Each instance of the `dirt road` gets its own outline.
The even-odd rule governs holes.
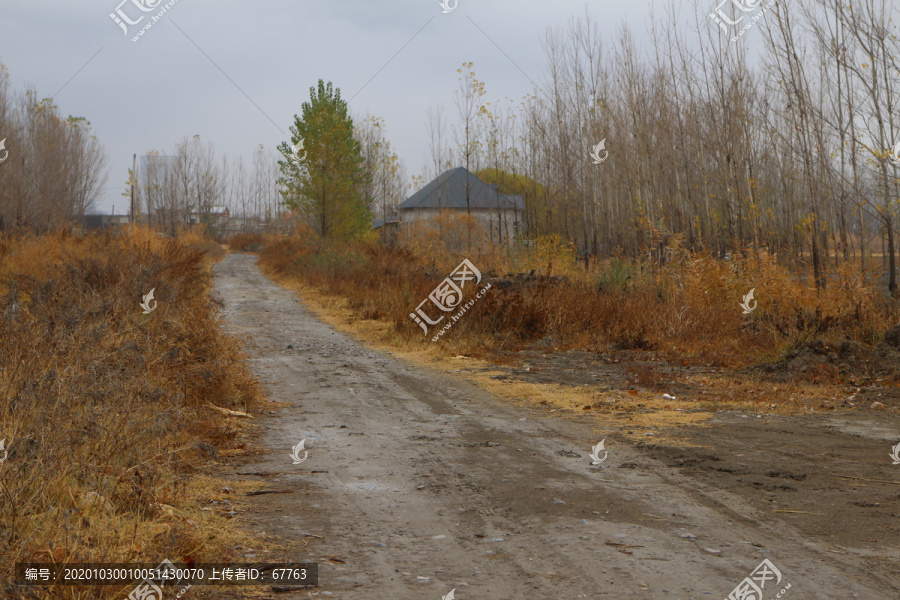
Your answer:
[[[893,600],[900,597],[900,583],[889,570],[874,570],[862,557],[838,550],[699,478],[691,478],[642,448],[622,442],[607,443],[608,460],[593,467],[587,453],[605,435],[588,422],[512,407],[467,383],[410,366],[361,345],[314,318],[291,293],[272,283],[258,271],[253,255],[231,254],[215,267],[216,294],[224,303],[229,331],[254,343],[252,365],[271,399],[291,404],[258,421],[265,429],[263,441],[272,451],[237,470],[292,493],[257,496],[246,519],[259,529],[293,540],[291,559],[319,562],[319,590],[277,595],[282,598],[322,596],[352,600],[440,599],[454,589],[456,600],[481,599],[614,598],[618,600],[723,599],[766,558],[780,570],[782,580],[766,582],[763,599],[775,598],[788,583],[783,599]],[[289,449],[305,437],[309,458],[293,466]]]

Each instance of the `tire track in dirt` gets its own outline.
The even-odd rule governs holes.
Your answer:
[[[291,293],[268,280],[257,269],[253,255],[231,254],[214,267],[216,292],[224,304],[228,331],[253,342],[251,364],[272,399],[291,404],[258,421],[270,453],[250,460],[239,472],[269,474],[263,478],[295,492],[251,497],[251,513],[245,517],[256,529],[292,540],[290,561],[313,560],[320,564],[320,595],[346,599],[440,598],[456,587],[456,599],[607,598],[645,600],[723,598],[766,557],[773,561],[792,585],[784,599],[896,599],[891,583],[871,577],[847,556],[839,560],[798,532],[758,521],[760,514],[734,497],[724,501],[713,491],[674,471],[610,433],[610,458],[599,468],[590,466],[586,450],[599,439],[589,424],[545,416],[500,402],[466,382],[408,365],[361,345],[314,318]],[[303,464],[292,465],[287,452],[303,437],[311,454]],[[278,597],[307,598],[312,592],[299,592]],[[575,449],[578,458],[558,454]],[[326,556],[339,557],[344,563],[329,562]],[[620,468],[630,462],[648,467]]]

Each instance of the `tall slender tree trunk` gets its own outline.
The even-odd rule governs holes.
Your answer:
[[[896,272],[894,234],[894,230],[892,224],[892,216],[889,212],[885,212],[884,217],[885,224],[887,231],[887,239],[888,249],[887,247],[888,259],[889,283],[888,288],[892,296],[896,297],[898,293],[896,281]]]

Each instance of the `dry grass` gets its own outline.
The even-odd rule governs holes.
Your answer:
[[[222,334],[209,292],[209,264],[222,248],[194,234],[170,241],[145,230],[135,229],[119,235],[76,237],[66,234],[0,239],[0,438],[5,438],[10,457],[0,466],[0,581],[10,581],[14,562],[158,562],[164,558],[213,562],[237,558],[231,542],[240,535],[220,515],[199,511],[202,496],[221,484],[199,476],[214,455],[245,447],[248,426],[205,408],[206,403],[243,410],[252,409],[261,396],[258,385],[246,368],[237,341]],[[49,592],[33,588],[36,598],[111,598],[123,595],[116,586],[65,586]],[[156,310],[145,316],[138,304],[155,287]],[[0,597],[19,597],[14,587],[0,585]]]
[[[264,239],[262,235],[258,233],[239,233],[229,237],[227,240],[227,245],[230,250],[237,251],[244,251],[256,244],[264,244]]]
[[[862,277],[851,264],[831,272],[828,285],[823,291],[803,282],[764,252],[747,252],[745,257],[724,261],[671,247],[665,266],[617,259],[584,267],[576,262],[570,247],[553,238],[545,238],[533,250],[507,253],[497,249],[473,252],[468,257],[493,286],[438,343],[449,352],[481,355],[496,350],[514,351],[541,340],[555,347],[594,350],[655,350],[681,362],[739,367],[773,359],[813,336],[835,341],[850,339],[872,345],[897,320],[897,311],[878,291],[878,272]],[[358,319],[375,319],[391,324],[393,343],[425,347],[433,344],[408,315],[453,270],[463,255],[426,255],[408,248],[364,245],[334,248],[294,238],[273,243],[261,253],[261,264],[269,273],[293,276],[329,295],[345,299]],[[745,316],[738,305],[749,290],[755,288],[757,310]],[[542,277],[512,279],[503,277],[507,272],[540,270]]]

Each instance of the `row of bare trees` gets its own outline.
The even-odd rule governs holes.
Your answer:
[[[471,62],[463,64],[453,148],[440,109],[429,111],[434,173],[464,162],[471,170],[490,169],[504,193],[522,193],[526,201],[525,228],[528,235],[561,234],[587,256],[608,256],[617,252],[656,254],[666,239],[676,233],[692,249],[706,248],[721,255],[755,245],[810,264],[816,281],[822,284],[828,265],[856,260],[864,271],[878,236],[883,236],[891,290],[897,289],[894,267],[898,174],[888,155],[900,136],[897,108],[900,78],[900,47],[893,19],[896,15],[892,0],[785,0],[758,4],[754,12],[737,10],[735,3],[695,0],[691,24],[680,26],[677,5],[647,26],[652,43],[640,51],[625,25],[606,38],[589,12],[561,27],[551,27],[543,38],[548,70],[541,86],[517,104],[483,102],[484,84],[474,77]],[[601,165],[593,162],[589,152],[603,139],[610,155]],[[721,7],[728,19],[713,19],[709,14]]]
[[[98,198],[106,182],[106,154],[101,144],[91,132],[90,123],[80,117],[63,118],[51,99],[40,99],[32,88],[18,94],[12,91],[7,70],[0,64],[0,168],[0,230],[28,228],[40,231],[50,229],[81,218]]]
[[[142,156],[132,177],[135,189],[135,213],[137,218],[172,234],[185,226],[202,225],[213,235],[225,235],[237,232],[249,232],[272,231],[284,225],[283,210],[277,184],[277,157],[260,145],[253,154],[248,166],[241,157],[234,159],[224,156],[218,160],[212,142],[204,144],[197,135],[177,143],[173,154],[165,155],[156,149]],[[222,218],[223,209],[228,209],[228,218]],[[123,195],[130,195],[130,180],[129,187]]]
[[[200,225],[215,236],[240,232],[269,232],[283,229],[289,224],[279,182],[279,155],[260,146],[255,150],[248,165],[241,156],[235,159],[224,156],[218,161],[211,141],[204,144],[197,135],[179,142],[170,156],[154,150],[141,157],[132,178],[135,185],[135,209],[137,218],[172,234],[185,226]],[[406,191],[404,167],[386,137],[383,119],[368,116],[355,124],[355,136],[360,143],[364,175],[361,192],[375,215],[393,217]],[[229,210],[228,218],[221,217],[224,208]],[[123,195],[130,196],[130,183]]]
[[[397,206],[405,197],[408,187],[406,172],[403,163],[394,151],[387,137],[385,123],[382,118],[367,114],[364,118],[356,118],[354,125],[354,136],[359,141],[363,160],[362,167],[364,174],[363,195],[373,214],[386,222],[396,217]]]

